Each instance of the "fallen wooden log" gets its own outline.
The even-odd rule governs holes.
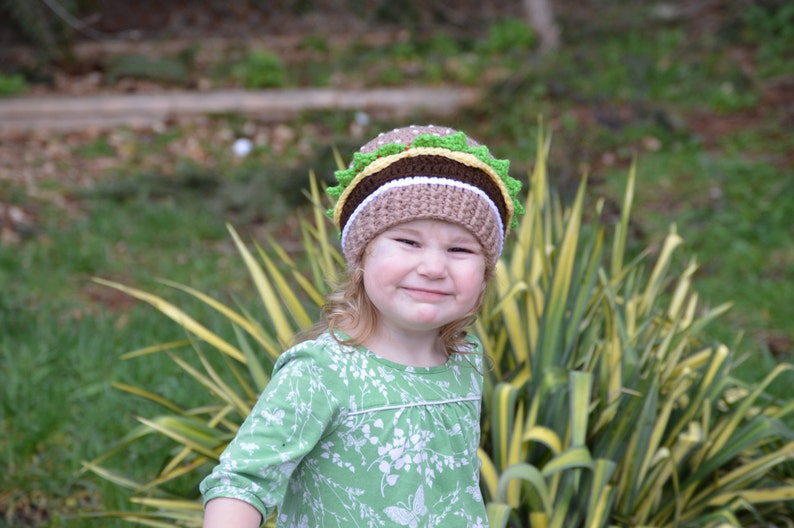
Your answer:
[[[121,126],[140,127],[150,126],[178,117],[228,113],[244,114],[263,121],[274,122],[297,117],[303,112],[314,110],[364,111],[376,115],[407,115],[419,111],[438,116],[449,115],[477,101],[478,90],[466,88],[435,88],[411,87],[361,90],[348,90],[313,88],[308,89],[251,91],[239,90],[208,92],[172,92],[129,94],[100,94],[85,96],[18,97],[9,99],[0,99],[0,131],[49,130],[63,131],[90,128],[104,128]]]

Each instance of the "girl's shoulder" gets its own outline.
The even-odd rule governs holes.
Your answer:
[[[466,340],[469,345],[465,349],[454,355],[459,360],[471,364],[478,368],[482,367],[484,352],[482,342],[475,334],[469,332],[466,336]]]
[[[341,362],[345,363],[349,361],[349,357],[356,351],[354,347],[339,342],[327,331],[318,337],[300,342],[294,345],[282,353],[275,365],[275,370],[278,371],[288,364],[295,362],[308,362],[320,367],[332,367]]]
[[[478,336],[472,332],[467,332],[465,340],[470,343],[474,346],[472,352],[482,353],[482,347],[483,349],[482,343]]]

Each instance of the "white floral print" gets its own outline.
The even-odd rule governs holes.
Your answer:
[[[444,366],[427,368],[407,367],[383,360],[364,348],[343,346],[326,333],[315,340],[302,343],[285,352],[276,364],[272,378],[255,407],[221,457],[219,464],[200,485],[205,501],[218,497],[233,497],[250,503],[262,513],[263,519],[278,508],[277,527],[484,527],[488,525],[479,484],[479,461],[477,454],[482,386],[480,343],[473,354],[455,354]]]

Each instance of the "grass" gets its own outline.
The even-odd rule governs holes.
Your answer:
[[[92,276],[118,278],[156,290],[165,289],[153,281],[161,276],[191,284],[201,284],[228,301],[230,293],[244,291],[242,270],[237,267],[224,225],[208,212],[207,203],[186,192],[156,199],[144,192],[123,199],[101,187],[81,199],[84,213],[64,225],[59,215],[42,213],[42,231],[35,240],[16,247],[0,246],[0,282],[4,293],[0,302],[0,364],[1,438],[4,472],[0,480],[0,510],[8,516],[11,509],[31,513],[15,515],[8,526],[27,520],[35,525],[56,514],[63,518],[86,506],[126,507],[126,493],[79,473],[82,461],[98,457],[135,425],[134,417],[148,405],[111,388],[111,382],[148,379],[179,402],[191,399],[180,383],[178,367],[165,360],[121,362],[121,353],[157,342],[185,337],[153,311],[91,283]],[[129,467],[151,468],[164,455],[155,444],[150,450],[130,454]],[[196,312],[212,321],[212,314]],[[72,524],[81,527],[85,520]]]
[[[51,177],[39,184],[46,192],[64,194],[77,210],[71,213],[15,186],[0,184],[0,203],[16,204],[36,212],[39,230],[19,243],[0,245],[0,450],[4,471],[0,478],[0,526],[86,526],[86,521],[69,517],[90,507],[126,508],[126,494],[115,486],[80,472],[81,463],[107,450],[135,424],[134,417],[150,405],[111,388],[111,382],[145,378],[171,399],[189,401],[191,392],[180,384],[179,370],[163,356],[120,362],[120,354],[156,342],[183,338],[175,326],[153,311],[90,282],[97,275],[161,293],[167,289],[154,280],[160,276],[256,307],[223,223],[228,221],[261,241],[265,235],[289,237],[301,186],[310,167],[326,172],[334,157],[322,147],[349,135],[351,115],[315,113],[289,125],[297,134],[282,145],[269,141],[256,145],[254,155],[238,160],[223,146],[239,135],[249,135],[251,122],[242,116],[215,116],[209,128],[220,132],[212,136],[180,123],[157,132],[112,131],[71,144],[72,155],[83,160],[115,160],[111,168],[99,169],[95,187],[70,187]],[[790,140],[781,133],[784,116],[771,113],[755,116],[752,127],[735,127],[706,136],[686,123],[687,115],[704,112],[709,120],[740,118],[760,101],[763,78],[750,79],[732,63],[726,49],[689,40],[684,29],[667,27],[648,35],[634,31],[586,37],[541,63],[526,53],[526,35],[511,26],[508,34],[493,33],[482,45],[450,38],[351,53],[336,59],[350,75],[359,70],[361,83],[453,80],[467,84],[483,79],[476,74],[488,63],[498,73],[487,104],[461,114],[449,123],[480,136],[498,155],[511,158],[517,177],[530,168],[540,114],[553,135],[549,164],[561,190],[574,189],[582,172],[590,173],[592,199],[603,197],[615,208],[631,159],[638,160],[638,178],[633,231],[638,248],[663,237],[673,222],[702,266],[694,286],[714,305],[733,300],[735,309],[712,329],[715,338],[733,345],[740,330],[745,334],[738,347],[749,359],[736,373],[752,382],[779,359],[793,360],[794,242]],[[159,445],[130,453],[124,465],[150,472],[164,456]],[[784,40],[790,9],[767,20],[754,9],[748,28],[771,28]],[[324,57],[317,84],[326,84],[336,69]],[[312,68],[300,64],[288,72],[311,84]],[[776,42],[758,47],[765,57],[787,47]],[[180,303],[213,320],[200,306],[178,296]],[[366,135],[396,123],[376,122],[367,126]],[[781,397],[790,394],[785,386],[773,388]],[[312,46],[327,54],[321,40]],[[124,526],[103,519],[101,526]],[[421,62],[426,53],[438,60]]]

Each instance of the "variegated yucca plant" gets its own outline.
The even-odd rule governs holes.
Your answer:
[[[627,264],[625,253],[636,171],[631,169],[619,219],[607,244],[607,228],[595,221],[583,226],[585,182],[581,185],[571,208],[564,209],[547,186],[544,145],[540,142],[524,218],[513,249],[497,270],[496,295],[490,298],[476,327],[493,365],[486,377],[482,482],[492,527],[711,526],[794,526],[794,480],[772,471],[794,460],[794,431],[783,422],[794,410],[794,401],[773,402],[764,393],[769,384],[793,367],[781,363],[754,387],[730,377],[734,354],[724,345],[703,339],[703,328],[729,308],[725,305],[710,309],[703,307],[691,285],[697,266],[693,259],[678,269],[674,256],[684,243],[673,227],[652,262],[649,250]]]
[[[648,251],[625,263],[627,237],[635,176],[631,169],[621,215],[615,227],[600,225],[597,204],[592,219],[584,222],[586,181],[582,182],[572,206],[564,208],[547,182],[545,159],[547,144],[540,138],[524,216],[509,249],[497,267],[496,280],[475,328],[489,356],[482,425],[482,484],[491,528],[507,527],[696,526],[793,525],[794,483],[790,477],[794,448],[794,432],[784,421],[794,410],[794,402],[773,402],[765,391],[769,384],[793,366],[780,364],[759,383],[749,387],[729,375],[734,353],[722,344],[705,341],[703,329],[728,307],[704,308],[691,286],[696,264],[677,265],[683,239],[672,229],[658,253]],[[268,380],[274,362],[299,329],[306,327],[344,265],[323,212],[327,208],[314,178],[309,192],[315,204],[313,221],[301,225],[305,258],[300,266],[274,241],[251,250],[230,227],[230,232],[264,307],[261,314],[229,307],[188,286],[168,283],[220,312],[233,329],[234,340],[225,339],[166,299],[119,283],[97,280],[150,304],[185,329],[187,340],[154,345],[125,355],[128,360],[166,353],[197,383],[206,388],[206,399],[186,409],[141,386],[117,384],[117,388],[160,404],[163,414],[139,418],[141,425],[104,456],[85,465],[86,469],[132,490],[140,510],[91,514],[120,517],[146,526],[201,526],[201,506],[197,497],[174,496],[166,491],[169,482],[186,478],[200,479],[214,464]],[[115,468],[114,456],[152,433],[173,444],[173,457],[147,482],[137,482]]]

